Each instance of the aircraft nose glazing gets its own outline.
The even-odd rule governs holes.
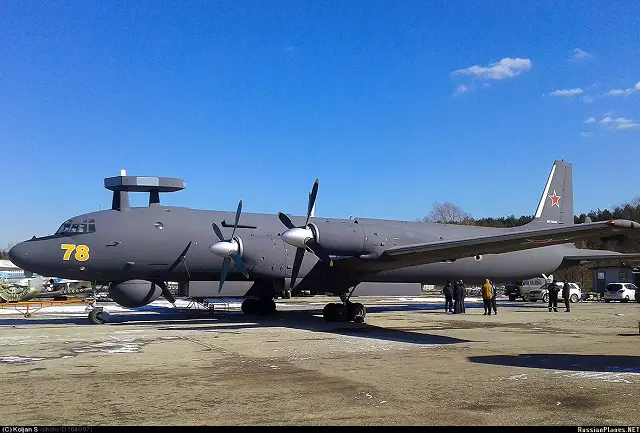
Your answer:
[[[309,240],[314,238],[312,230],[309,228],[301,228],[298,227],[287,230],[280,235],[283,241],[290,245],[294,246],[298,248],[307,248],[305,243]]]

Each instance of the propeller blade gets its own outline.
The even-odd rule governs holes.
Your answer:
[[[295,228],[295,227],[291,220],[286,214],[279,212],[278,215],[279,220],[289,229]]]
[[[231,257],[235,263],[238,271],[242,273],[247,279],[249,278],[249,274],[240,255],[237,253],[233,253],[232,252]]]
[[[290,284],[290,290],[294,289],[293,288],[299,272],[304,255],[305,251],[304,249],[300,248],[298,248],[295,255]]]
[[[236,214],[235,219],[234,227],[232,232],[231,239],[233,239],[235,232],[237,228],[241,212],[242,208],[242,200],[240,200],[238,206]]]
[[[167,270],[167,273],[171,273],[178,265],[181,261],[183,261],[186,255],[186,254],[190,247],[192,243],[190,240],[186,247],[180,255]]]
[[[163,283],[159,283],[157,284],[160,288],[164,297],[172,304],[175,304],[176,300],[175,299],[168,289],[167,285]],[[152,283],[153,286],[157,285],[156,284],[157,283]],[[154,287],[152,287],[153,291]]]
[[[221,241],[226,241],[226,239],[224,239],[224,237],[221,231],[218,226],[214,223],[212,225],[213,230],[220,240]]]
[[[225,257],[223,261],[223,263],[221,271],[218,294],[221,292],[224,283],[226,279],[227,274],[231,265],[231,260],[229,257]]]
[[[310,193],[309,199],[307,216],[305,224],[305,226],[307,225],[313,208],[314,207],[317,195],[318,189],[319,180],[317,179],[316,179],[312,188],[311,195]]]
[[[330,266],[333,266],[333,262],[329,255],[323,247],[313,239],[311,239],[305,243],[310,250],[324,263]]]

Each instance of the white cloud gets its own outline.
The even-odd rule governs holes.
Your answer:
[[[605,95],[614,96],[627,96],[637,91],[640,91],[640,82],[639,80],[633,87],[625,89],[612,89],[608,91]]]
[[[572,55],[571,60],[578,61],[583,61],[592,58],[593,56],[592,54],[585,51],[579,48],[575,48],[572,53]]]
[[[639,126],[631,120],[620,117],[616,118],[615,119],[609,116],[605,116],[602,120],[599,121],[600,124],[608,127],[612,129],[621,130],[625,130],[632,129]]]
[[[596,119],[592,116],[590,117],[583,122],[586,124],[591,124],[596,122]]]
[[[455,90],[454,95],[460,95],[469,92],[470,89],[465,85],[458,85]]]
[[[580,135],[581,137],[588,138],[593,136],[593,133],[591,132],[581,132]]]
[[[458,75],[470,75],[482,79],[497,80],[501,80],[514,77],[523,72],[529,71],[532,66],[530,59],[526,58],[503,58],[498,62],[483,66],[476,65],[463,69],[456,70],[451,74]]]
[[[560,89],[550,92],[549,95],[554,96],[571,97],[576,96],[583,93],[583,90],[580,88],[576,88],[572,89]]]

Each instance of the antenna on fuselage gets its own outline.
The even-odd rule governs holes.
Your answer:
[[[126,176],[126,170],[122,169],[119,176],[104,179],[104,184],[106,189],[113,191],[112,206],[112,210],[125,211],[130,210],[129,197],[128,192],[149,192],[149,206],[155,206],[160,204],[159,192],[174,192],[182,190],[186,187],[184,180],[176,178],[162,177],[136,176]]]

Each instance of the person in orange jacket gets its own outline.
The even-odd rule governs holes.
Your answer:
[[[489,279],[486,279],[482,287],[482,296],[484,307],[484,315],[491,315],[492,302],[493,292],[493,287]]]

